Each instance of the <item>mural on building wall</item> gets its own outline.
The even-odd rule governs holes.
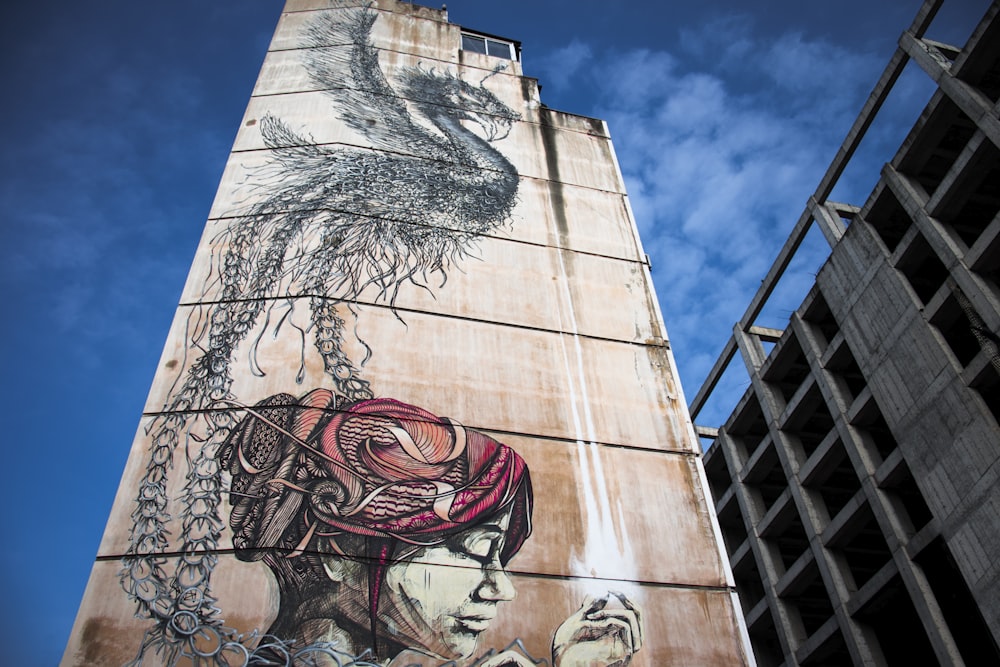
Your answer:
[[[392,306],[403,287],[433,290],[443,287],[450,269],[467,257],[477,238],[508,223],[517,197],[518,173],[494,146],[520,117],[480,82],[472,84],[447,71],[419,65],[400,69],[390,86],[369,35],[379,13],[366,9],[319,13],[303,30],[303,64],[314,85],[330,97],[339,119],[368,139],[374,149],[320,146],[273,115],[264,115],[258,126],[271,160],[254,174],[261,199],[212,238],[212,272],[187,324],[186,354],[192,358],[149,430],[151,448],[134,507],[128,554],[123,558],[122,585],[150,625],[135,662],[184,660],[208,664],[455,664],[461,660],[484,666],[541,664],[513,643],[499,652],[476,642],[514,590],[505,567],[531,533],[532,488],[526,464],[513,450],[482,433],[391,398],[379,398],[361,372],[371,350],[344,322],[360,315],[359,298]],[[552,659],[556,665],[626,665],[641,645],[641,612],[622,594],[585,601],[553,634]],[[227,523],[238,559],[265,563],[277,582],[280,601],[273,625],[263,634],[228,629],[209,584]],[[235,370],[263,377],[255,352],[265,332],[285,331],[300,342],[298,382],[305,380],[306,355],[319,354],[331,388],[275,395],[250,407],[232,391]],[[168,511],[168,476],[181,458],[185,480],[178,517]],[[167,558],[170,530],[179,523],[181,558]],[[367,355],[350,359],[344,342],[350,336]],[[308,304],[307,325],[299,325],[290,314]],[[250,349],[246,362],[234,359],[239,346]]]

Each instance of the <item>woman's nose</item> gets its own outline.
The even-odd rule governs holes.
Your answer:
[[[515,589],[511,578],[505,570],[499,567],[496,569],[484,570],[484,580],[476,591],[481,599],[497,602],[512,600],[515,596]]]

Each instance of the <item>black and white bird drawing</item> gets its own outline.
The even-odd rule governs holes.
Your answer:
[[[308,304],[308,326],[297,326],[303,355],[319,353],[332,390],[345,402],[373,397],[373,390],[361,372],[365,360],[350,359],[344,349],[346,308],[353,313],[358,297],[393,306],[401,288],[440,289],[452,267],[468,256],[478,238],[508,224],[517,199],[518,172],[493,144],[506,136],[520,116],[483,85],[500,67],[474,85],[444,67],[419,64],[398,68],[391,82],[384,73],[371,34],[380,13],[371,7],[318,12],[301,33],[302,63],[311,81],[332,102],[332,111],[371,148],[319,144],[275,115],[265,114],[256,125],[270,158],[256,173],[255,202],[212,237],[213,273],[206,290],[213,291],[189,322],[187,352],[192,362],[174,384],[161,413],[151,424],[149,457],[134,508],[129,551],[123,559],[122,584],[142,615],[155,621],[140,650],[174,655],[203,628],[222,627],[208,586],[222,529],[219,507],[223,484],[214,453],[240,417],[230,409],[239,402],[231,391],[236,349],[250,340],[249,370],[262,376],[255,359],[256,342],[269,326],[280,327],[293,309]],[[180,549],[186,555],[173,567],[164,556],[173,519],[168,511],[167,481],[178,451],[185,452],[186,478],[182,499]]]

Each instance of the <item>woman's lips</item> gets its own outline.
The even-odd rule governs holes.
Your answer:
[[[456,620],[461,629],[474,633],[480,633],[486,630],[495,615],[485,615],[464,616],[456,617]]]

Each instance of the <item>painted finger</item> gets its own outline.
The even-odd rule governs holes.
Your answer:
[[[625,608],[633,612],[635,617],[635,635],[638,639],[636,641],[636,651],[640,648],[644,638],[642,618],[642,607],[632,601],[624,594],[613,590],[612,593],[622,604]]]
[[[631,635],[631,627],[627,622],[615,617],[607,617],[593,623],[592,629],[596,636],[594,641],[604,646],[608,653],[609,663],[618,664],[618,660],[629,659],[635,652],[634,639]]]
[[[623,628],[627,629],[626,637],[633,653],[641,648],[642,641],[640,624],[634,612],[626,609],[606,609],[593,616],[593,622],[604,622],[613,621],[616,625],[620,624]]]
[[[585,599],[581,609],[585,618],[589,618],[593,614],[598,613],[606,607],[609,599],[609,595],[607,595],[597,598],[588,595]]]

